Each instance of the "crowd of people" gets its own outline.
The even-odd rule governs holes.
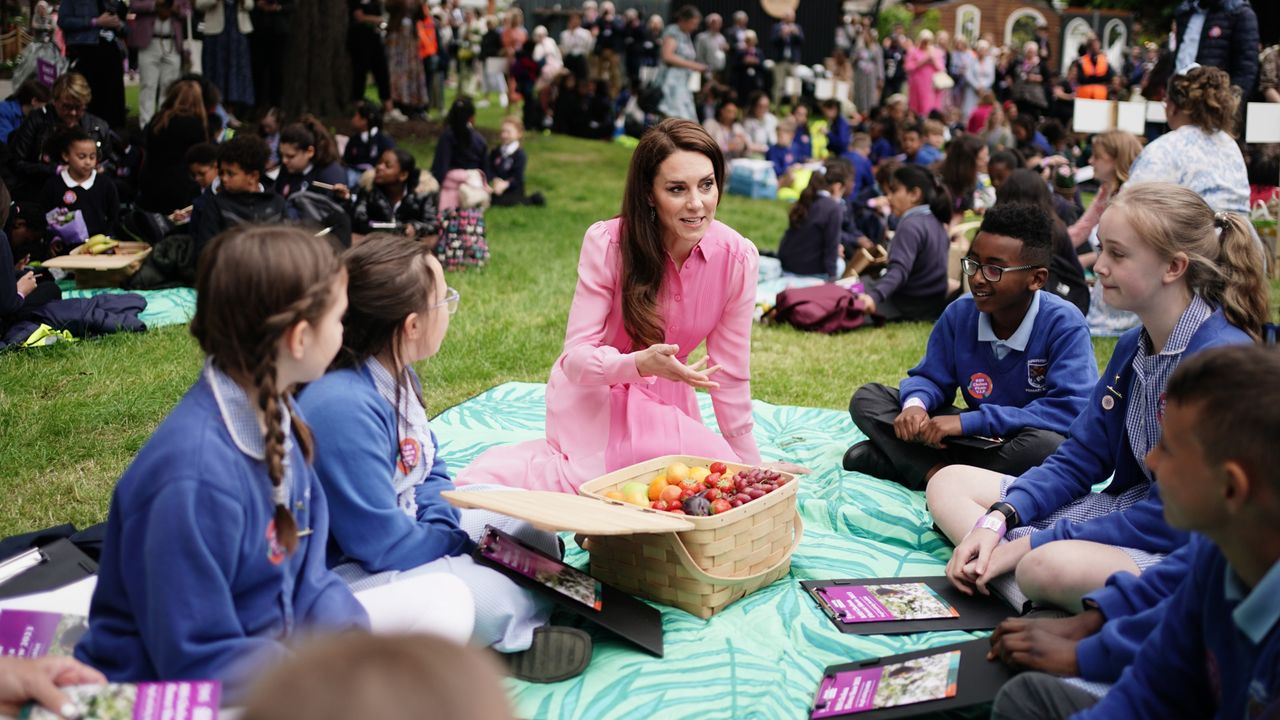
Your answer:
[[[898,387],[864,383],[850,397],[850,418],[867,438],[845,451],[842,468],[925,492],[932,521],[955,546],[945,574],[962,593],[998,593],[1014,607],[1057,607],[1069,618],[1007,620],[993,635],[991,657],[1028,671],[1000,691],[995,717],[1238,716],[1279,703],[1280,490],[1271,467],[1280,356],[1261,345],[1272,310],[1266,267],[1276,257],[1249,221],[1255,200],[1272,201],[1280,181],[1270,149],[1240,143],[1242,97],[1279,101],[1276,51],[1260,53],[1248,2],[1197,2],[1180,11],[1172,44],[1138,47],[1117,70],[1089,37],[1066,72],[1054,74],[1044,32],[1017,50],[899,28],[880,40],[869,18],[846,18],[824,72],[850,86],[849,96],[816,98],[799,25],[784,15],[764,43],[746,24],[680,7],[669,21],[586,1],[557,40],[515,11],[485,19],[447,3],[437,9],[352,0],[351,50],[358,87],[372,74],[382,102],[355,100],[344,147],[319,119],[264,113],[256,133],[228,133],[234,113],[252,107],[249,30],[252,13],[283,13],[288,3],[203,5],[208,15],[227,14],[204,76],[176,76],[144,127],[141,159],[122,151],[115,121],[90,111],[100,86],[78,70],[14,93],[5,180],[16,198],[0,256],[19,272],[0,291],[5,320],[57,296],[25,264],[64,249],[69,237],[41,224],[49,208],[74,212],[89,234],[139,228],[140,217],[177,226],[192,249],[186,280],[198,290],[192,332],[208,359],[196,382],[134,459],[114,490],[87,632],[71,660],[0,667],[0,705],[20,694],[59,708],[49,680],[216,678],[258,718],[281,702],[251,686],[266,666],[284,662],[290,638],[351,630],[427,630],[505,653],[516,677],[551,682],[583,671],[591,640],[579,629],[549,625],[549,603],[470,557],[491,525],[556,558],[564,554],[557,537],[511,517],[453,507],[440,493],[456,488],[426,414],[423,383],[412,365],[438,353],[461,296],[448,286],[432,240],[478,170],[498,203],[524,201],[522,132],[549,129],[602,138],[637,130],[619,215],[586,229],[563,351],[548,374],[546,437],[483,453],[457,475],[456,486],[477,494],[501,485],[575,493],[586,480],[662,454],[691,454],[803,472],[785,463],[764,463],[752,428],[750,351],[762,252],[715,215],[735,159],[763,160],[796,195],[775,260],[792,277],[845,282],[869,316],[934,323],[920,360]],[[500,146],[488,149],[466,91],[449,105],[429,170],[393,142],[382,121],[427,111],[453,82],[480,99],[524,107],[502,122]],[[1144,132],[1073,133],[1069,102],[1131,95],[1161,99],[1167,119]],[[347,640],[285,665],[278,689],[324,676],[336,658],[405,651]],[[357,240],[346,250],[283,221],[331,209],[345,217]],[[1090,334],[1121,335],[1101,375]],[[695,390],[710,393],[719,433],[704,425]],[[884,252],[880,268],[851,262],[873,248]],[[1101,696],[1067,679],[1115,683]],[[406,653],[400,666],[448,672]],[[99,46],[114,23],[90,16]],[[471,716],[505,717],[501,702]]]

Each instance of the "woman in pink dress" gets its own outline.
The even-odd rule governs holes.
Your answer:
[[[935,73],[946,70],[946,63],[943,52],[935,46],[933,33],[926,29],[918,34],[915,46],[909,49],[904,60],[904,66],[908,79],[908,99],[910,108],[922,119],[926,119],[930,112],[940,107],[941,92],[934,87],[933,80]]]
[[[620,216],[591,225],[585,235],[578,268],[579,279],[569,315],[563,352],[552,369],[546,391],[546,439],[488,450],[458,475],[459,484],[492,483],[575,493],[581,483],[616,469],[666,454],[690,454],[758,464],[761,460],[753,434],[749,362],[758,259],[755,245],[714,218],[724,179],[724,158],[718,145],[698,123],[668,118],[644,135],[632,157]],[[720,432],[713,432],[702,421],[694,389],[709,390]],[[688,365],[688,353],[705,340],[708,356]]]

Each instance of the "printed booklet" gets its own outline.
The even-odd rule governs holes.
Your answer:
[[[960,616],[958,610],[947,602],[925,582],[864,585],[835,585],[816,588],[815,595],[819,602],[825,605],[832,617],[843,623],[857,623],[952,618]]]
[[[82,711],[81,720],[215,720],[218,716],[221,683],[214,681],[176,681],[75,686],[62,689]],[[58,720],[60,716],[39,706],[29,705],[20,713],[20,718],[32,720]]]
[[[816,720],[955,697],[962,651],[953,650],[876,667],[835,672],[824,676],[810,717]]]
[[[489,525],[477,548],[480,555],[597,611],[601,610],[603,605],[603,585],[591,576],[522,544],[515,538]]]
[[[10,656],[34,658],[47,655],[64,656],[72,655],[75,645],[87,630],[87,618],[81,615],[21,610],[6,609],[0,611],[0,656]]]

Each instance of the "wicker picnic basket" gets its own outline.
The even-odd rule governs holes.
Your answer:
[[[86,245],[79,245],[67,255],[51,258],[43,263],[45,267],[74,271],[77,288],[99,288],[120,287],[135,273],[140,269],[143,263],[152,250],[152,246],[145,242],[123,241],[116,248],[116,254],[92,255],[86,251]]]
[[[603,494],[633,480],[649,481],[660,470],[677,461],[693,466],[711,464],[712,459],[687,456],[664,456],[616,471],[581,485],[579,496],[545,491],[446,491],[441,495],[457,507],[488,510],[523,519],[542,530],[575,532],[590,556],[590,574],[619,590],[676,607],[706,619],[736,600],[787,575],[791,557],[802,537],[802,525],[795,506],[798,483],[794,476],[772,493],[716,516],[696,517],[669,513],[605,498]],[[736,463],[725,463],[733,472],[747,467]]]
[[[627,592],[679,608],[706,619],[733,602],[783,577],[790,571],[790,559],[802,536],[802,525],[796,509],[797,480],[786,473],[787,482],[772,493],[724,513],[708,517],[674,516],[691,522],[694,529],[675,533],[591,536],[581,544],[590,552],[590,573],[598,579]],[[606,501],[603,494],[632,481],[647,481],[670,464],[678,461],[690,466],[708,466],[713,459],[685,456],[665,456],[621,469],[584,484],[579,493]],[[747,468],[741,464],[726,463],[731,472]]]

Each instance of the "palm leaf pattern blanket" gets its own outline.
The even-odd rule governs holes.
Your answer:
[[[771,405],[754,402],[755,435],[765,461],[784,460],[812,468],[812,474],[802,477],[797,504],[806,528],[787,577],[736,602],[708,621],[662,604],[665,658],[657,659],[602,631],[593,633],[596,648],[590,667],[580,676],[557,684],[537,685],[508,681],[518,718],[644,719],[671,718],[779,719],[806,717],[823,670],[830,665],[970,640],[977,634],[949,632],[896,636],[861,636],[841,634],[797,584],[802,580],[848,577],[941,576],[951,548],[933,528],[922,495],[892,483],[841,470],[842,452],[863,437],[844,411]],[[544,424],[544,385],[507,382],[445,411],[431,421],[443,454],[455,472],[488,448],[542,437]],[[585,569],[588,557],[566,535],[567,562]],[[710,397],[698,394],[705,422],[715,428]]]

